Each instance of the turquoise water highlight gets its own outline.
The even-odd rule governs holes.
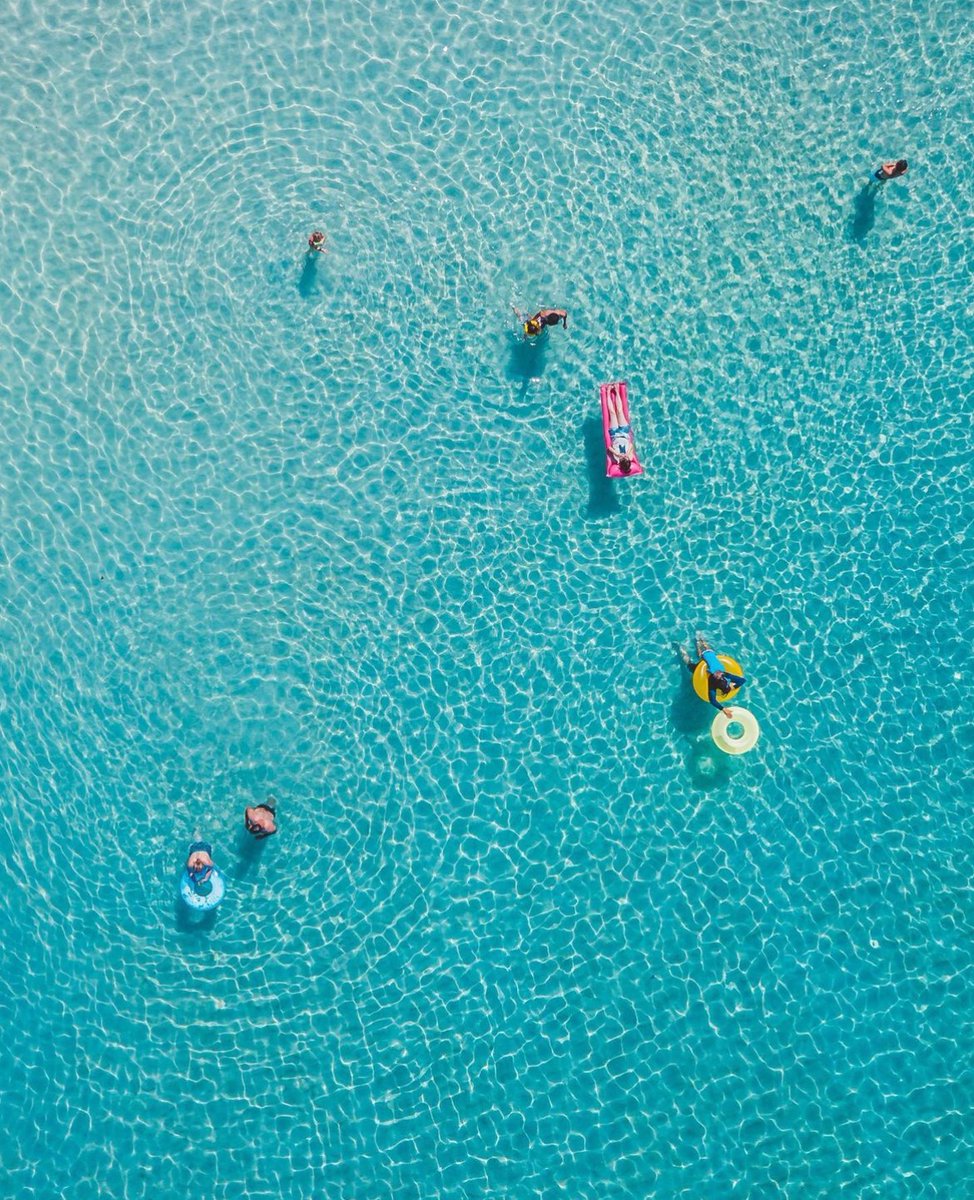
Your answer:
[[[972,1176],[972,892],[970,625],[972,32],[964,4],[795,7],[433,5],[424,0],[384,13],[364,6],[18,7],[3,66],[0,402],[3,424],[3,915],[2,1177],[12,1197],[503,1197],[959,1197]],[[743,661],[763,739],[739,762],[720,756],[670,644],[699,628]],[[646,476],[615,486],[603,480],[597,384],[625,377]],[[215,921],[198,927],[175,907],[181,858],[196,829],[212,841],[230,887]],[[509,303],[565,305],[570,323],[533,351],[512,339]],[[242,809],[271,793],[278,799],[282,834],[259,848],[242,837]],[[871,199],[861,188],[878,160],[904,154],[912,170]],[[330,242],[312,274],[302,251],[315,226]]]

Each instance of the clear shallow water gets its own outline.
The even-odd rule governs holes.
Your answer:
[[[958,1196],[970,1189],[974,1095],[970,771],[974,732],[965,673],[970,621],[972,35],[966,5],[809,8],[604,6],[405,6],[380,14],[354,2],[327,16],[301,7],[16,9],[4,67],[2,187],[3,741],[2,1174],[8,1194],[34,1197],[531,1196]],[[669,645],[699,626],[743,660],[763,741],[743,760],[720,759]],[[597,383],[627,377],[646,477],[613,487],[602,479]],[[197,828],[213,841],[231,888],[215,922],[197,929],[174,906],[179,859]],[[570,326],[533,352],[510,338],[509,302],[565,304]],[[239,837],[243,805],[277,796],[283,833],[258,851]],[[860,189],[879,158],[909,156],[912,171],[872,199]],[[324,227],[330,248],[313,273],[303,266],[304,238]]]

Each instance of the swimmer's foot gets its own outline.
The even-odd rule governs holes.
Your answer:
[[[691,658],[687,650],[681,643],[673,642],[672,645],[678,654],[683,664],[689,667],[692,662]]]

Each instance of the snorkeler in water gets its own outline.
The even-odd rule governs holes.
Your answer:
[[[556,326],[560,321],[567,330],[567,310],[548,308],[541,309],[534,316],[529,317],[512,304],[512,308],[521,323],[525,336],[534,337],[540,334],[546,326]]]

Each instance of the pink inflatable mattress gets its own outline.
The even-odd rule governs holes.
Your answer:
[[[611,400],[615,399],[614,408],[621,411],[625,425],[630,423],[630,418],[627,394],[627,384],[622,381],[600,385],[604,437],[607,450],[606,457],[606,476],[613,478],[627,478],[641,474],[643,469],[635,453],[634,437],[630,432],[630,437],[633,450],[631,458],[632,464],[629,472],[623,472],[619,465],[608,452],[611,444],[609,406]]]

